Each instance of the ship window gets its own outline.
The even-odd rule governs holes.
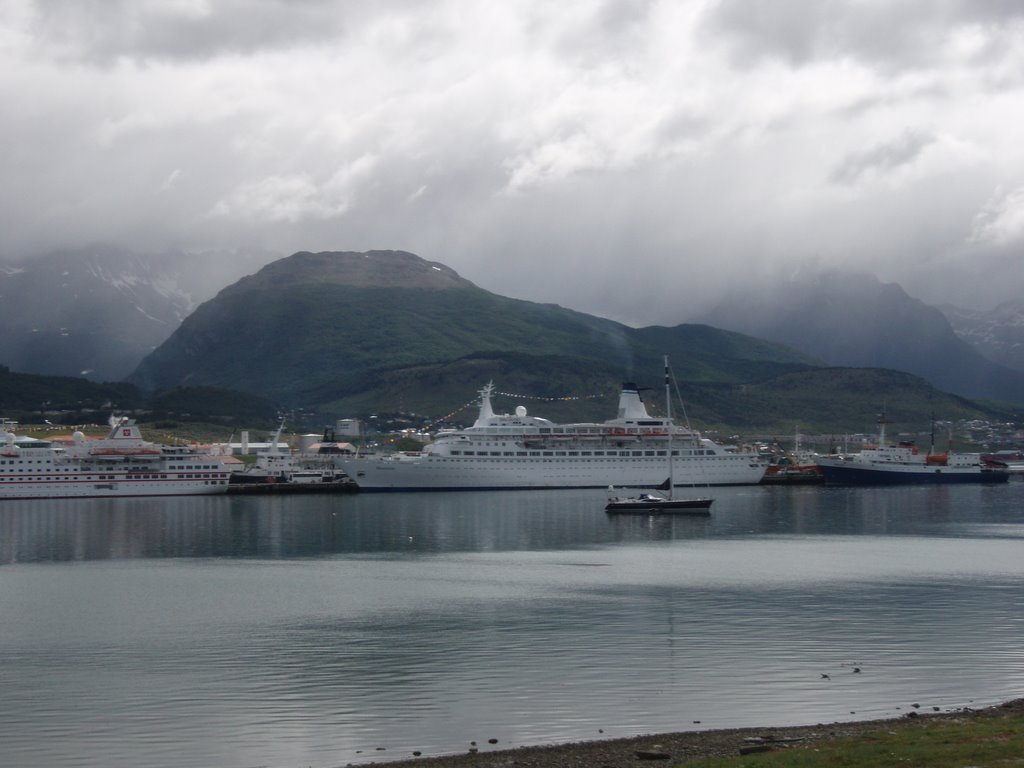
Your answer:
[[[578,456],[580,452],[576,451],[569,451],[568,454],[570,456]]]
[[[542,455],[545,456],[551,456],[554,454],[550,451],[544,451]]]
[[[563,451],[557,451],[553,454],[556,456],[565,456],[567,452]]]
[[[633,451],[632,454],[634,456],[642,456],[644,452],[640,451]]]
[[[666,451],[660,450],[661,451],[657,451],[656,455],[659,456],[667,456]]]
[[[541,452],[537,451],[532,451],[528,454],[531,456],[540,456],[542,455]]]
[[[502,455],[501,452],[496,451],[492,451],[489,455],[494,456],[500,456]]]
[[[475,452],[473,451],[466,451],[465,450],[464,455],[471,456],[475,455]]]
[[[516,452],[515,456],[526,456],[528,455],[527,452],[523,451],[521,452]]]
[[[503,452],[502,456],[513,456],[516,455],[512,452]]]
[[[461,455],[461,452],[457,450],[453,450],[449,453],[454,456],[457,455]]]
[[[652,456],[656,455],[655,452],[656,451],[652,451],[648,450],[650,451],[645,451],[644,454],[646,456]]]
[[[603,451],[595,451],[593,455],[596,456],[603,456],[605,455]]]
[[[592,452],[588,451],[584,451],[580,453],[580,455],[585,456],[589,456],[593,455]]]

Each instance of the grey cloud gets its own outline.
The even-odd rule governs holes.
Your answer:
[[[935,141],[935,136],[923,131],[908,131],[895,140],[877,145],[867,150],[849,155],[830,173],[830,180],[839,184],[853,184],[866,174],[876,172],[883,174],[890,171],[913,162],[925,148]]]
[[[743,0],[721,0],[712,7],[703,22],[710,34],[722,35],[730,46],[735,60],[742,65],[751,65],[762,59],[780,59],[793,66],[802,66],[817,60],[851,57],[873,67],[892,69],[927,67],[948,45],[950,32],[971,27],[985,32],[987,43],[977,55],[982,59],[1005,55],[1017,47],[1024,18],[1024,5],[1012,0],[952,0],[940,3],[929,0],[907,0],[897,3],[862,3],[849,0],[774,0],[760,3]]]
[[[32,25],[0,40],[0,95],[5,105],[0,142],[12,150],[0,156],[0,246],[14,255],[97,240],[140,249],[262,246],[280,252],[398,248],[447,264],[486,289],[528,300],[548,301],[637,324],[682,322],[739,280],[755,281],[819,253],[823,265],[853,261],[913,290],[926,274],[933,297],[952,284],[946,275],[974,275],[978,293],[1024,291],[1019,271],[1005,270],[1000,281],[977,280],[979,258],[994,258],[993,242],[967,242],[978,213],[997,188],[1017,189],[1024,167],[1014,130],[1019,100],[995,97],[960,59],[934,77],[887,78],[878,65],[844,83],[842,69],[772,68],[767,78],[736,66],[738,51],[749,61],[832,62],[856,57],[894,67],[930,54],[927,45],[963,23],[984,27],[975,71],[998,79],[1015,70],[998,46],[1016,30],[1017,3],[749,2],[519,2],[476,12],[459,0],[386,0],[377,4],[330,0],[39,0]],[[562,172],[534,173],[534,184],[510,184],[523,164],[549,169],[562,161]],[[1005,239],[1015,232],[1008,209],[987,231]]]
[[[32,31],[42,44],[39,50],[99,64],[108,64],[122,57],[138,60],[201,60],[222,55],[239,54],[244,55],[267,49],[277,50],[312,44],[340,43],[375,15],[412,6],[411,0],[388,0],[374,4],[372,10],[360,3],[339,3],[332,0],[218,0],[208,3],[161,3],[142,0],[35,0]]]
[[[655,0],[605,0],[594,5],[594,9],[580,25],[563,31],[555,45],[557,52],[571,60],[577,59],[587,66],[601,67],[611,61],[620,62],[644,52],[645,32]],[[537,29],[536,33],[542,33],[542,29]]]

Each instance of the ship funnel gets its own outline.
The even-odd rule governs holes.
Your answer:
[[[474,426],[485,426],[494,415],[490,399],[491,395],[494,391],[493,382],[490,382],[482,388],[479,393],[481,398],[479,415]]]
[[[622,420],[633,419],[647,419],[651,418],[646,409],[640,397],[638,387],[633,383],[624,383],[621,391],[618,410],[618,419]]]

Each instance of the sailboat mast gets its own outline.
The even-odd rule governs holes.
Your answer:
[[[664,361],[665,385],[666,411],[668,438],[667,444],[669,479],[669,487],[668,492],[670,500],[672,497],[674,484],[673,475],[672,434],[674,427],[671,417],[670,374],[669,370],[668,355],[664,354]]]

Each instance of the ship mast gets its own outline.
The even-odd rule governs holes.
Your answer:
[[[668,436],[667,447],[669,472],[668,485],[668,496],[670,500],[673,495],[673,470],[672,441],[672,434],[674,427],[671,415],[670,375],[668,359],[668,355],[664,354],[665,389],[667,430]]]

